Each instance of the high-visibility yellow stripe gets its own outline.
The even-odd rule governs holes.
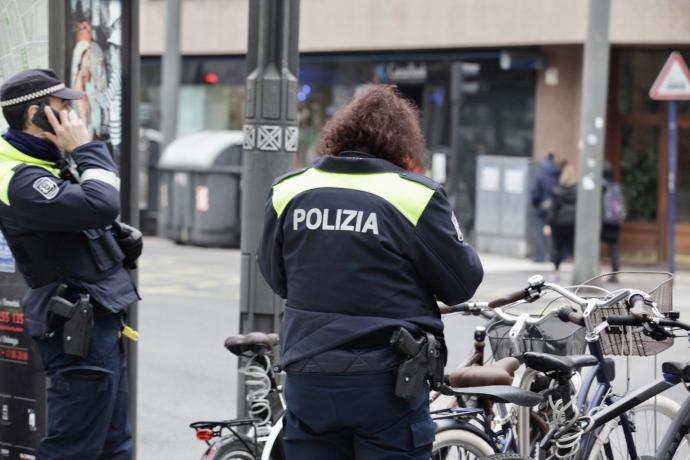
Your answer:
[[[321,188],[336,188],[363,191],[377,196],[388,202],[401,212],[412,224],[416,225],[420,217],[434,193],[433,190],[420,183],[404,179],[397,173],[356,173],[348,174],[329,172],[311,168],[303,173],[286,179],[273,187],[272,204],[279,217],[287,205],[295,196],[305,191]]]
[[[0,201],[6,205],[10,206],[9,196],[8,195],[10,182],[14,174],[13,168],[19,164],[29,164],[33,166],[41,167],[49,172],[54,176],[59,177],[59,169],[55,168],[51,162],[35,158],[25,154],[16,149],[4,139],[0,136]]]
[[[10,165],[6,168],[6,164],[0,164],[0,201],[6,205],[10,206],[9,198],[8,196],[9,184],[14,172],[11,168],[15,165]]]
[[[0,137],[0,159],[3,160],[7,159],[14,160],[18,163],[23,163],[44,166],[50,168],[54,166],[52,162],[35,158],[25,154],[18,150],[9,143],[4,138]]]

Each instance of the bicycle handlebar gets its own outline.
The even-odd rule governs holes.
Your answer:
[[[570,322],[580,326],[585,326],[584,316],[580,313],[573,310],[566,306],[562,306],[556,313],[559,319],[564,322]]]
[[[469,301],[450,306],[446,305],[438,304],[439,311],[443,315],[447,315],[457,313],[470,314],[476,316],[480,315],[488,319],[493,318],[494,314],[487,310],[487,302]]]
[[[630,316],[626,315],[626,316],[613,315],[606,318],[607,323],[612,326],[639,326],[643,325],[646,321],[630,315]]]
[[[522,300],[526,300],[538,298],[546,291],[554,291],[581,307],[586,307],[593,301],[596,308],[608,307],[626,299],[634,305],[638,305],[637,313],[646,317],[643,306],[645,302],[646,293],[633,289],[624,289],[614,292],[611,297],[603,299],[587,299],[581,297],[562,286],[544,281],[540,275],[535,275],[528,280],[529,287],[512,293],[491,302],[487,305],[506,323],[515,324],[521,317],[503,311],[499,307]],[[569,321],[579,325],[584,325],[584,316],[567,308],[568,313],[555,312],[562,321]],[[529,324],[538,324],[549,316],[541,317],[527,317],[525,321]]]
[[[690,332],[690,325],[677,320],[662,318],[640,318],[634,315],[628,315],[624,316],[612,315],[606,319],[607,323],[612,326],[641,326],[645,324],[656,325],[666,327],[679,328]]]
[[[530,294],[528,289],[522,289],[509,294],[508,294],[501,298],[492,300],[488,303],[488,307],[492,309],[498,308],[515,302],[529,298]]]

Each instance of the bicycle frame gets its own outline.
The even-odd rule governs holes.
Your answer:
[[[576,400],[576,406],[581,414],[592,415],[594,411],[601,407],[602,403],[611,406],[615,402],[613,397],[609,395],[615,375],[615,364],[613,360],[605,357],[601,348],[598,334],[586,337],[589,352],[598,359],[599,363],[590,369],[585,378]],[[624,434],[630,458],[637,458],[637,452],[632,435],[633,429],[627,414],[621,412],[620,421]],[[584,436],[582,452],[589,453],[596,439],[596,432]],[[596,377],[597,383],[593,398],[587,404],[587,398]],[[607,457],[612,458],[612,454],[607,451]]]
[[[262,453],[261,460],[270,460],[271,453],[275,444],[279,441],[279,437],[282,433],[283,427],[284,414],[282,414],[278,420],[274,424],[271,429],[270,433],[264,444]]]
[[[626,412],[634,408],[641,403],[662,393],[682,382],[680,378],[668,374],[663,377],[632,392],[614,402],[607,407],[590,416],[590,423],[586,428],[586,432],[590,435],[610,421],[618,417],[627,420]],[[690,427],[690,395],[684,402],[679,412],[679,416],[674,419],[668,431],[662,439],[655,458],[659,460],[671,458],[685,436],[678,436],[678,433],[686,433]],[[632,456],[634,451],[634,441],[626,436],[626,441],[632,459],[638,456]],[[627,426],[630,430],[629,420]]]

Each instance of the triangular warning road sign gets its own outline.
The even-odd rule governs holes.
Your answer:
[[[650,90],[649,94],[652,99],[659,100],[683,100],[690,99],[690,71],[687,66],[680,53],[673,51],[669,57]]]

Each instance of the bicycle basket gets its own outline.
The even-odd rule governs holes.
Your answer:
[[[516,310],[522,310],[529,305],[529,309],[533,312],[532,316],[548,316],[541,324],[531,325],[526,325],[519,338],[518,345],[520,353],[529,351],[546,353],[563,356],[583,353],[585,349],[585,329],[572,323],[564,323],[551,313],[566,300],[560,298],[557,306],[552,300],[547,307],[535,314],[534,304],[523,304],[510,309],[512,314],[519,314]],[[495,318],[487,326],[487,333],[494,358],[498,360],[513,355],[512,344],[508,333],[513,326]]]
[[[673,274],[666,272],[629,272],[625,271],[600,275],[587,281],[577,289],[576,294],[586,298],[594,296],[601,297],[602,288],[609,290],[614,290],[620,287],[633,287],[649,294],[659,312],[664,313],[672,310]],[[657,341],[643,334],[641,327],[621,327],[617,326],[607,328],[600,333],[600,343],[604,354],[623,356],[653,356],[672,346],[674,340],[670,338],[661,341]],[[624,300],[618,304],[603,308],[597,308],[592,312],[587,320],[589,329],[595,327],[603,322],[607,317],[617,315],[629,315],[628,310]]]

